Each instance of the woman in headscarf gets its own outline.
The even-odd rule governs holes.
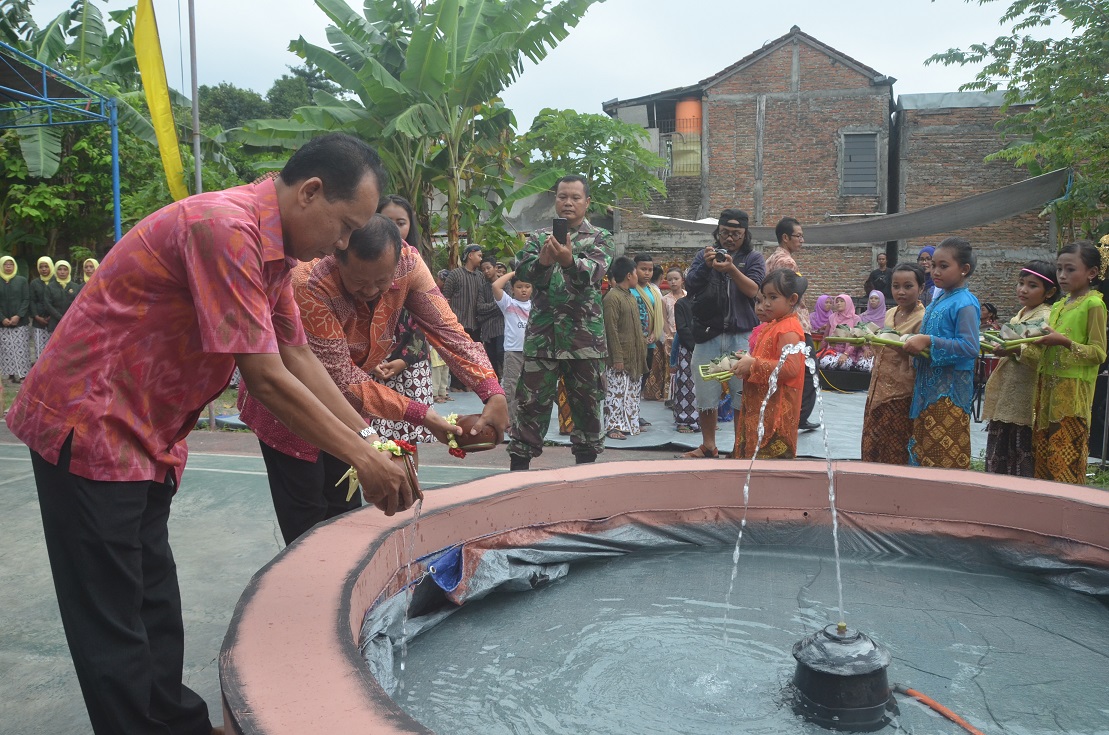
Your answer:
[[[99,261],[94,258],[87,258],[82,265],[82,283],[88,283],[90,279],[99,267]]]
[[[72,270],[70,264],[64,260],[59,260],[54,264],[55,272],[55,280],[46,286],[46,307],[49,317],[47,329],[52,333],[76,298],[80,290],[80,284],[72,282]]]
[[[849,295],[841,294],[835,297],[824,332],[825,337],[832,336],[837,326],[844,325],[851,327],[857,326],[860,317],[856,314],[853,301]],[[861,355],[861,350],[858,346],[839,343],[829,344],[820,362],[820,368],[825,369],[851,369],[856,361]]]
[[[27,279],[17,274],[17,262],[10,256],[0,257],[0,376],[5,375],[17,383],[25,378],[30,368],[29,342],[30,306],[30,291]]]
[[[46,303],[46,293],[48,285],[54,281],[54,264],[51,258],[47,256],[43,256],[38,259],[36,266],[38,277],[31,280],[29,285],[31,309],[32,329],[35,346],[35,360],[40,356],[45,348],[51,329],[49,325],[49,314]]]
[[[919,251],[918,256],[917,263],[923,270],[925,274],[925,284],[921,291],[920,301],[923,305],[927,306],[932,300],[935,294],[936,288],[931,275],[932,265],[932,261],[935,250],[934,246],[925,246]]]
[[[886,307],[885,295],[879,290],[875,289],[870,292],[868,297],[867,308],[859,317],[859,323],[870,323],[879,328],[885,327]],[[855,360],[854,369],[867,372],[871,372],[874,362],[874,351],[869,344],[860,345],[861,355]]]
[[[860,322],[869,322],[883,328],[886,314],[886,303],[884,295],[880,290],[872,290],[869,294],[867,308],[859,317]]]
[[[814,308],[809,317],[812,334],[818,334],[823,335],[824,331],[829,319],[831,306],[829,303],[833,297],[824,294],[817,297]]]

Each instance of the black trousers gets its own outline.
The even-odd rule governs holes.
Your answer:
[[[172,476],[165,482],[112,482],[91,480],[69,473],[71,442],[67,441],[56,466],[31,451],[47,550],[65,634],[93,730],[98,735],[209,735],[212,727],[205,701],[182,683],[184,634],[177,571],[169,543],[167,525],[174,488]]]
[[[807,369],[803,386],[803,390],[800,411],[800,422],[803,423],[808,420],[815,406],[816,396],[816,389],[813,383],[815,372]],[[805,334],[805,342],[809,349],[809,356],[815,361],[815,352],[813,340],[810,334]]]
[[[347,502],[348,484],[335,485],[349,469],[349,464],[321,451],[316,462],[310,462],[290,456],[259,442],[267,470],[268,480],[275,511],[285,543],[290,544],[318,523],[358,508],[362,505],[361,494],[358,492]]]
[[[503,372],[504,350],[503,346],[504,342],[504,336],[500,335],[489,339],[490,340],[482,343],[484,347],[498,380],[502,377]]]

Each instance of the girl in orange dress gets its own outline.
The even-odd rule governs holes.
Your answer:
[[[804,343],[804,330],[795,312],[807,285],[804,278],[789,269],[779,269],[770,273],[763,282],[760,291],[764,322],[750,353],[742,355],[733,369],[734,374],[743,380],[742,406],[736,416],[736,440],[732,458],[750,458],[756,454],[759,415],[769,390],[769,378],[779,364],[783,350],[789,346]],[[803,383],[806,378],[805,357],[801,352],[788,356],[777,374],[777,389],[771,397],[765,411],[763,440],[757,447],[757,458],[794,458],[796,451]]]

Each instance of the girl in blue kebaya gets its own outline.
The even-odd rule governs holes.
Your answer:
[[[915,357],[916,378],[910,416],[913,421],[913,433],[908,445],[910,465],[969,469],[971,453],[970,438],[970,418],[975,361],[979,351],[980,306],[978,300],[968,291],[965,281],[975,270],[975,257],[970,243],[963,238],[951,237],[941,242],[932,255],[931,277],[939,293],[926,309],[920,333],[905,341],[904,350]]]

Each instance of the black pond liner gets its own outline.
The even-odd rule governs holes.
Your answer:
[[[359,645],[373,677],[413,716],[439,733],[586,732],[814,732],[843,720],[846,708],[863,710],[850,730],[888,724],[915,733],[962,733],[962,729],[909,699],[900,702],[900,715],[889,696],[890,684],[875,678],[834,699],[823,694],[836,688],[812,671],[797,677],[790,651],[800,638],[820,634],[837,618],[830,527],[800,522],[752,523],[745,532],[735,595],[731,598],[728,649],[721,648],[723,604],[737,526],[731,524],[661,525],[631,522],[590,533],[559,534],[544,526],[529,545],[501,546],[500,533],[474,541],[485,549],[476,555],[459,553],[469,543],[432,553],[418,562],[426,573],[409,600],[404,593],[380,600],[365,616]],[[840,512],[846,618],[893,652],[890,678],[933,697],[987,732],[1109,732],[1103,693],[1109,690],[1109,570],[1060,559],[1074,542],[1056,538],[1034,544],[976,540],[926,533],[876,532],[854,523],[851,514]],[[594,669],[572,670],[567,677],[535,668],[567,642],[599,660]],[[586,718],[594,693],[661,714],[634,724],[614,709],[606,710],[607,724]],[[687,551],[705,558],[670,579],[678,591],[663,591],[656,578],[667,556]],[[690,714],[704,720],[669,723],[663,696],[670,690],[695,703]],[[660,690],[643,690],[636,675],[667,671]],[[624,621],[640,621],[651,606],[669,613],[630,633]],[[794,714],[799,690],[812,702],[809,723]],[[722,702],[740,703],[756,729],[722,709]],[[405,639],[409,647],[405,688],[398,687],[400,653]],[[521,628],[509,642],[493,642],[510,624]],[[614,609],[610,620],[590,621],[599,606]],[[723,676],[701,676],[723,656]],[[516,541],[528,538],[528,527],[508,531]],[[630,650],[643,657],[642,665],[622,656]],[[1065,703],[1059,699],[1058,686],[1070,686]],[[1072,684],[1053,683],[1059,670]],[[580,635],[588,627],[609,633]],[[623,663],[612,669],[604,655]]]

